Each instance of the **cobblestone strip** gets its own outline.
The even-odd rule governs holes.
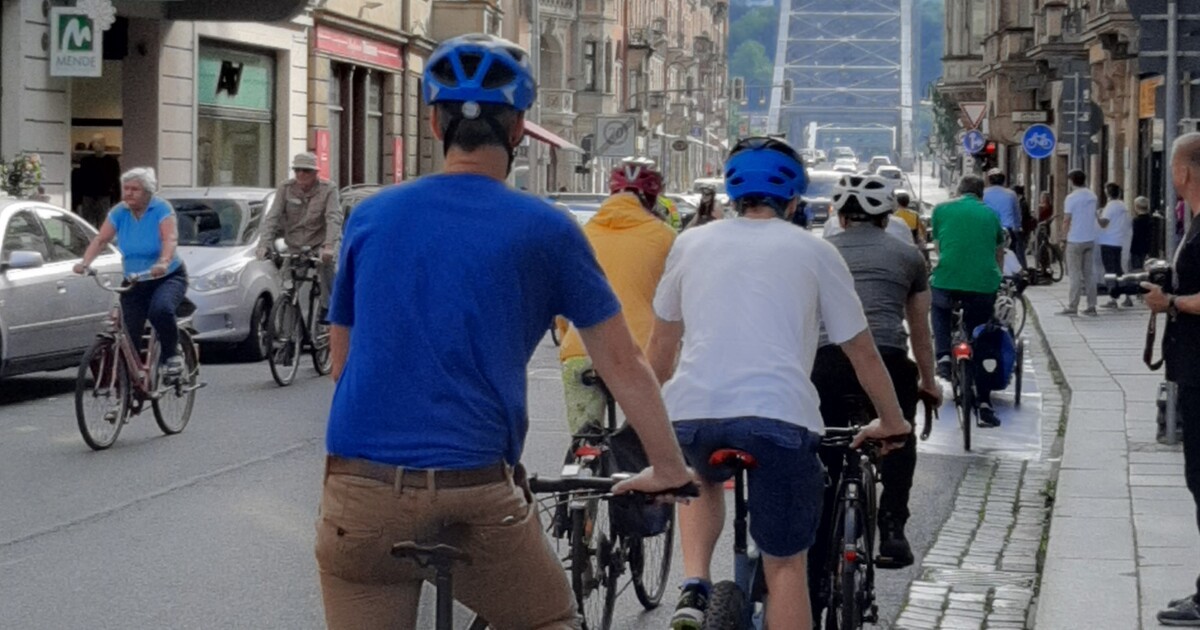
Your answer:
[[[1027,341],[1026,352],[1032,356],[1042,398],[1043,447],[1040,459],[1032,461],[980,457],[971,463],[957,491],[953,510],[923,560],[921,578],[911,584],[906,602],[895,624],[895,628],[911,630],[1006,630],[1032,627],[1034,602],[1045,537],[1050,517],[1048,497],[1053,491],[1051,481],[1056,469],[1051,456],[1058,447],[1063,400],[1042,347]]]

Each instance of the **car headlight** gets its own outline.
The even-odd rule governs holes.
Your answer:
[[[191,282],[192,288],[200,292],[208,292],[235,286],[240,282],[240,278],[246,267],[245,263],[227,267],[193,278]]]

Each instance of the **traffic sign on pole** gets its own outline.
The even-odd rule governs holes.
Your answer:
[[[638,117],[634,115],[618,115],[616,116],[597,116],[595,136],[595,156],[621,158],[634,156],[637,151],[636,147],[638,122]]]
[[[982,133],[977,130],[972,130],[963,135],[962,141],[962,145],[968,154],[973,155],[984,149],[986,141]]]
[[[1024,150],[1029,157],[1035,159],[1044,159],[1053,154],[1056,144],[1056,139],[1053,130],[1045,124],[1035,124],[1028,128],[1024,134],[1022,143]]]
[[[983,121],[987,106],[986,102],[964,102],[959,105],[964,118],[965,126],[969,129],[977,129]]]

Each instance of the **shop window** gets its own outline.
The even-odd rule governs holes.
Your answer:
[[[274,182],[274,95],[275,59],[271,55],[238,49],[214,46],[201,41],[197,80],[198,122],[198,184],[202,186],[244,186],[271,187]]]

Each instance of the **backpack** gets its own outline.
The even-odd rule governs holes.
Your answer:
[[[647,537],[656,536],[665,532],[671,522],[674,506],[670,504],[660,504],[646,501],[643,496],[636,497],[616,497],[608,501],[611,521],[614,532],[620,535]],[[609,438],[608,461],[610,471],[636,474],[650,465],[641,442],[633,428],[626,424]]]

